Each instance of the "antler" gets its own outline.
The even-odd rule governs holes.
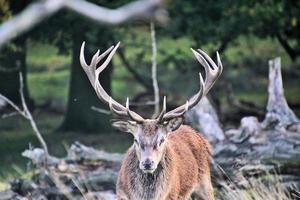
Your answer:
[[[90,64],[91,65],[87,65],[84,55],[85,42],[83,42],[81,47],[80,54],[80,62],[82,67],[87,75],[89,80],[95,91],[99,99],[105,103],[109,105],[111,112],[121,116],[129,117],[133,120],[139,123],[141,123],[144,119],[139,115],[133,111],[132,112],[129,108],[129,101],[127,97],[126,107],[116,101],[109,96],[105,90],[104,90],[99,81],[99,76],[102,71],[107,67],[112,58],[120,44],[120,41],[116,46],[112,46],[99,56],[100,52],[99,49],[94,55]],[[101,66],[97,68],[97,64],[106,56],[108,57],[106,59]]]
[[[192,49],[191,49],[199,63],[205,68],[205,80],[204,82],[201,73],[199,73],[200,81],[200,88],[197,94],[196,94],[186,102],[186,104],[180,106],[166,113],[166,100],[164,97],[164,102],[163,109],[161,113],[157,119],[160,122],[169,120],[173,118],[179,117],[185,114],[185,112],[186,112],[193,107],[200,101],[202,97],[206,95],[213,85],[221,73],[223,68],[222,65],[218,52],[217,53],[217,61],[218,65],[216,65],[212,59],[203,51],[199,49],[196,51]]]

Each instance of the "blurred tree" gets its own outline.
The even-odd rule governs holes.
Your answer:
[[[101,132],[110,131],[110,124],[109,122],[110,116],[92,111],[90,107],[94,106],[107,109],[99,99],[98,99],[79,62],[79,54],[81,45],[83,41],[87,41],[86,54],[87,62],[89,63],[92,55],[98,48],[102,51],[107,48],[112,44],[110,31],[98,25],[93,26],[93,23],[82,19],[69,13],[60,13],[58,18],[51,20],[47,23],[46,28],[53,27],[55,31],[49,39],[56,45],[59,47],[61,53],[71,53],[72,57],[71,64],[71,71],[67,109],[63,122],[59,128],[62,131],[90,131],[101,130]],[[111,81],[110,79],[112,67],[110,66],[103,74],[101,77],[101,82],[107,91],[110,92],[110,85]],[[42,27],[41,31],[46,31]]]
[[[33,34],[33,38],[36,40],[42,41],[56,45],[59,49],[59,52],[65,54],[71,53],[72,57],[71,64],[71,75],[69,87],[69,91],[67,109],[64,119],[59,129],[62,131],[92,131],[101,130],[101,132],[109,132],[111,128],[109,120],[110,116],[93,111],[90,107],[94,106],[105,109],[107,108],[97,97],[90,83],[79,62],[79,54],[81,45],[83,41],[87,41],[86,50],[86,54],[87,62],[89,63],[93,54],[99,49],[102,51],[105,50],[116,42],[113,40],[112,27],[105,27],[84,18],[73,13],[67,13],[63,10],[58,13],[55,17],[51,18],[38,27]],[[111,75],[112,69],[112,65],[111,63],[107,70],[104,71],[101,77],[101,83],[108,93],[110,93]],[[101,1],[101,6],[106,6],[105,2]],[[97,1],[92,1],[95,3],[100,3]]]
[[[1,93],[16,103],[20,103],[19,86],[19,71],[21,71],[23,75],[24,86],[23,90],[24,94],[29,106],[32,106],[32,101],[29,101],[29,95],[28,91],[26,73],[27,69],[26,62],[26,53],[27,51],[26,46],[27,34],[26,34],[14,40],[2,49],[0,55],[0,89]],[[24,0],[16,1],[12,1],[0,0],[0,11],[1,15],[0,17],[0,21],[4,21],[13,15],[19,12],[27,6],[31,2]]]
[[[111,127],[109,122],[110,116],[96,112],[90,109],[93,106],[106,109],[108,108],[97,97],[90,83],[79,62],[79,54],[81,45],[83,41],[87,41],[88,53],[86,56],[88,64],[90,62],[92,55],[98,48],[103,51],[113,43],[110,38],[110,31],[98,26],[100,28],[95,28],[94,30],[90,30],[85,33],[81,31],[75,31],[71,33],[72,41],[72,49],[71,76],[67,109],[64,120],[60,128],[62,130],[75,130],[73,131],[84,130],[90,131],[99,130],[102,132],[110,131]],[[110,93],[111,83],[112,62],[103,73],[100,80],[101,83],[107,92]],[[101,37],[97,36],[101,35]]]
[[[249,32],[256,35],[260,37],[270,37],[278,39],[280,43],[292,60],[295,61],[300,55],[300,1],[290,0],[273,0],[251,1],[241,0],[240,4],[240,8],[247,17],[251,23],[252,27],[249,28]]]
[[[262,0],[258,1],[236,0],[223,1],[219,0],[197,1],[198,0],[180,1],[176,0],[169,4],[169,8],[171,19],[170,26],[167,30],[167,34],[171,34],[175,37],[188,36],[192,37],[198,48],[208,43],[217,46],[217,51],[221,52],[226,49],[229,43],[234,40],[240,35],[244,34],[252,34],[259,37],[269,37],[276,38],[293,61],[300,56],[300,1],[288,0]]]

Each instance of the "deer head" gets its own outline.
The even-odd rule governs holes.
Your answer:
[[[129,100],[127,97],[126,105],[124,106],[113,99],[102,87],[99,81],[99,75],[108,65],[120,44],[111,47],[103,53],[101,55],[99,50],[95,53],[89,66],[85,61],[84,54],[85,42],[82,43],[80,54],[80,62],[82,67],[87,75],[90,82],[100,100],[109,105],[111,112],[117,116],[121,117],[121,120],[113,121],[113,126],[124,132],[130,132],[134,137],[134,143],[137,157],[139,161],[139,166],[142,171],[146,173],[152,173],[155,171],[163,156],[168,142],[168,134],[179,128],[183,121],[183,117],[185,113],[196,105],[200,101],[202,97],[206,95],[217,79],[222,71],[222,66],[218,51],[217,54],[217,66],[213,61],[206,53],[199,49],[196,51],[191,49],[196,58],[205,69],[205,82],[203,79],[201,73],[199,73],[200,81],[200,87],[198,92],[182,105],[166,113],[166,97],[164,97],[162,110],[158,117],[154,119],[145,119],[129,108]],[[105,57],[107,57],[105,61],[97,68],[98,63]]]

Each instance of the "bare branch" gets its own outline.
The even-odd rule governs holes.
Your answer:
[[[109,110],[103,109],[93,106],[91,108],[92,110],[103,114],[110,115],[111,115],[111,112]]]
[[[101,23],[114,25],[124,23],[130,20],[139,19],[149,20],[150,19],[155,19],[156,21],[163,22],[166,20],[166,15],[164,11],[159,9],[162,3],[162,0],[139,0],[116,9],[110,9],[102,7],[96,5],[83,0],[43,0],[31,4],[19,14],[7,21],[3,23],[0,27],[0,48],[5,44],[25,32],[29,30],[33,27],[38,24],[46,18],[51,16],[61,9],[66,8],[86,17]]]
[[[7,43],[18,36],[27,31],[42,21],[47,17],[52,15],[62,8],[63,4],[63,0],[47,0],[45,1],[41,1],[34,3],[30,5],[19,14],[18,15],[3,23],[0,27],[0,48],[6,43]]]
[[[130,102],[130,105],[133,106],[152,106],[156,105],[156,102],[152,101],[147,101],[143,102]]]
[[[162,0],[142,0],[130,3],[117,9],[110,9],[98,6],[92,3],[86,1],[78,0],[70,0],[65,2],[65,7],[78,13],[84,16],[103,24],[110,24],[115,25],[123,23],[131,20],[140,19],[145,20],[156,19],[162,22],[166,20],[165,15],[162,11],[156,9],[162,4]]]
[[[1,117],[1,119],[3,119],[11,117],[19,114],[19,112],[10,112],[12,113],[3,114]]]
[[[47,165],[47,157],[49,156],[48,149],[47,145],[40,132],[38,128],[34,119],[33,118],[31,113],[28,108],[24,97],[23,88],[23,77],[21,72],[19,73],[20,81],[20,91],[21,99],[23,107],[25,114],[26,115],[28,120],[29,120],[33,130],[35,133],[45,152],[45,168]]]
[[[23,111],[15,104],[10,100],[1,94],[0,93],[0,98],[7,102],[10,106],[11,106],[19,113],[30,122],[32,128],[42,146],[45,152],[45,166],[47,169],[47,158],[49,157],[48,148],[45,141],[42,136],[38,128],[37,127],[36,123],[33,118],[27,106],[24,96],[23,88],[24,86],[23,81],[23,77],[21,71],[19,74],[20,86],[19,91],[21,98],[22,105],[23,107]]]
[[[152,22],[150,23],[151,35],[152,53],[152,77],[154,96],[154,103],[155,101],[154,108],[154,112],[153,117],[157,117],[159,113],[159,107],[160,109],[159,103],[160,99],[159,98],[159,90],[157,78],[157,50],[155,33],[155,29],[154,22]]]
[[[296,59],[300,54],[300,49],[296,50],[298,49],[293,49],[291,45],[289,43],[285,37],[284,37],[279,33],[277,33],[276,36],[281,45],[285,50],[290,57],[292,61],[295,61]]]
[[[20,114],[25,118],[27,119],[27,117],[24,111],[23,111],[15,104],[9,99],[1,94],[0,95],[0,99],[1,99],[6,102],[12,107]]]

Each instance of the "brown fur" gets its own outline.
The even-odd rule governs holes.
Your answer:
[[[182,125],[175,131],[169,134],[165,149],[164,154],[156,170],[153,174],[144,174],[139,168],[139,162],[136,155],[135,145],[132,145],[127,152],[124,158],[119,175],[117,183],[117,192],[118,200],[185,200],[189,198],[193,191],[196,199],[214,200],[213,190],[211,182],[209,162],[211,153],[210,146],[206,140],[198,133],[189,126]],[[155,131],[147,131],[147,133],[152,133]]]
[[[156,123],[158,123],[154,120],[152,120],[146,119],[143,124],[142,127],[143,135],[146,136],[151,136],[156,133],[155,131],[156,127]]]

